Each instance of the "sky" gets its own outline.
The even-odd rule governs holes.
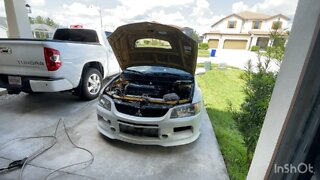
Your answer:
[[[100,28],[100,13],[102,18],[102,26],[104,30],[113,31],[118,26],[130,23],[146,21],[154,21],[165,24],[172,24],[183,27],[191,27],[200,34],[210,31],[210,26],[222,18],[231,14],[247,10],[272,15],[281,13],[287,16],[292,20],[295,12],[298,0],[25,0],[31,7],[32,13],[28,15],[32,17],[40,16],[49,17],[62,26],[67,26],[80,24],[87,28]],[[4,4],[4,0],[0,0],[0,16],[5,16]]]

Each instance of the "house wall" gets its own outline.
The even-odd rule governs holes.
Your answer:
[[[240,33],[242,25],[243,20],[239,18],[236,16],[232,16],[230,17],[225,19],[212,28],[213,32],[214,30],[218,30],[225,33]],[[228,28],[228,21],[237,21],[236,26],[236,28]]]
[[[206,34],[203,38],[203,42],[206,43],[208,43],[208,40],[211,39],[220,39],[221,37],[221,35],[213,34]]]
[[[261,30],[265,31],[269,31],[272,30],[272,24],[274,21],[278,21],[279,19],[279,17],[275,17],[275,18],[270,19],[264,23],[262,25]],[[282,29],[284,29],[288,28],[288,20],[284,19],[285,18],[280,17],[280,21],[282,22]]]
[[[262,20],[261,28],[259,29],[252,29],[252,24],[254,20],[241,20],[243,19],[236,17],[238,16],[232,16],[230,17],[225,19],[221,22],[213,27],[212,28],[213,32],[217,30],[224,33],[234,33],[247,32],[251,30],[258,30],[265,31],[269,31],[272,29],[272,25],[273,21],[275,21],[280,20],[282,23],[282,29],[284,29],[288,28],[288,24],[289,24],[288,20],[283,18],[279,16],[268,20]],[[231,21],[229,20],[233,21],[233,20],[237,21],[237,24],[235,29],[226,28],[228,27],[228,21]]]
[[[247,40],[248,42],[246,48],[247,49],[249,48],[250,40],[250,35],[224,35],[212,34],[208,34],[204,37],[203,42],[208,43],[208,40],[211,39],[219,39],[219,43],[218,48],[221,49],[223,48],[224,42],[224,41],[228,39],[229,40]]]
[[[222,50],[224,42],[226,40],[247,40],[246,50],[247,49],[249,48],[249,44],[250,36],[248,35],[223,35],[220,40],[219,43],[219,49],[220,47]]]
[[[252,24],[252,20],[245,20],[245,23],[244,23],[242,32],[249,32],[247,31],[251,30]]]
[[[263,37],[268,38],[270,37],[267,35],[253,35],[252,38],[251,46],[249,47],[256,46],[257,45],[257,41],[259,37]],[[271,45],[270,42],[270,38],[269,41],[269,45]]]
[[[252,29],[252,24],[254,20],[244,20],[234,15],[225,19],[219,23],[212,27],[212,31],[218,31],[223,34],[216,33],[218,34],[206,34],[204,37],[203,42],[207,43],[209,39],[219,39],[219,44],[218,48],[223,48],[224,41],[227,39],[234,40],[246,40],[248,41],[246,49],[250,49],[251,46],[255,46],[257,42],[258,37],[270,37],[267,35],[249,35],[251,34],[245,35],[241,34],[237,35],[228,35],[228,33],[248,33],[252,30],[257,31],[263,31],[267,32],[271,30],[272,30],[272,25],[274,21],[276,21],[280,20],[282,23],[282,29],[284,29],[288,28],[288,20],[283,18],[280,16],[275,17],[271,19],[266,20],[262,20],[262,23],[260,29]],[[228,28],[228,21],[237,21],[236,28]]]

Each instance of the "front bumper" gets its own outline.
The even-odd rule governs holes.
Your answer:
[[[21,79],[21,85],[15,85],[9,84],[8,80],[8,76],[15,76],[17,75],[8,75],[0,74],[0,87],[3,88],[17,90],[29,92],[31,91],[34,92],[56,92],[68,90],[73,89],[72,85],[68,80],[64,79],[55,79],[46,77],[42,77],[22,76],[17,76],[20,77]]]
[[[156,117],[158,118],[150,117],[141,117],[133,116],[121,113],[117,111],[112,100],[111,111],[107,110],[99,104],[97,105],[98,123],[97,127],[100,132],[111,139],[116,139],[127,142],[136,144],[151,145],[170,146],[174,146],[186,144],[190,143],[194,141],[199,137],[200,133],[199,129],[200,125],[200,120],[201,112],[195,116],[172,119],[170,119],[170,116],[172,109],[169,109],[167,113],[162,117]]]

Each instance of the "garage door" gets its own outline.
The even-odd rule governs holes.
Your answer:
[[[218,48],[218,46],[219,40],[217,39],[212,39],[208,40],[208,47],[211,48]]]
[[[246,49],[247,41],[248,40],[225,40],[224,43],[223,49]]]

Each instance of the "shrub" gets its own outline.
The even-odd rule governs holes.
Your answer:
[[[245,95],[244,103],[242,103],[240,107],[240,111],[236,111],[232,105],[229,101],[229,110],[232,114],[232,117],[235,121],[238,130],[239,130],[243,137],[244,142],[247,148],[247,160],[248,166],[251,162],[252,156],[256,146],[260,132],[267,110],[268,106],[276,79],[276,75],[272,72],[267,71],[269,65],[269,61],[262,62],[259,55],[259,61],[257,67],[258,71],[255,72],[251,63],[249,60],[245,73],[240,76],[241,79],[245,81],[245,86],[243,87],[243,91]]]
[[[259,51],[260,50],[260,46],[252,46],[251,49],[251,51]]]
[[[273,61],[280,65],[282,61],[284,54],[285,48],[283,43],[277,43],[273,46],[268,46],[265,53],[261,53],[257,51],[258,58],[257,71],[254,70],[250,60],[249,60],[245,73],[241,75],[241,79],[245,80],[245,86],[243,87],[243,91],[245,95],[244,103],[242,103],[240,107],[240,111],[236,111],[231,102],[229,100],[229,110],[232,114],[232,116],[236,123],[237,128],[243,136],[244,143],[247,149],[247,161],[248,165],[250,165],[252,158],[260,133],[267,110],[272,93],[275,83],[278,72],[268,72],[269,65],[271,61]],[[270,38],[273,42],[278,39],[280,39],[279,41],[283,42],[283,36],[288,33],[280,32],[276,30],[271,32]],[[253,46],[251,50],[254,50]],[[263,56],[263,62],[261,59]]]
[[[208,48],[208,43],[199,43],[199,49],[208,50],[209,46]]]

